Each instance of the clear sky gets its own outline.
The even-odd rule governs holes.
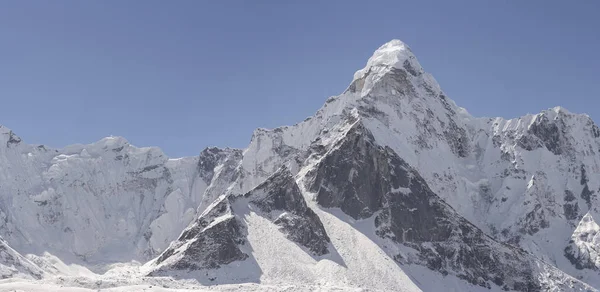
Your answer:
[[[44,1],[14,0],[0,2],[0,123],[10,128],[27,142],[59,147],[74,143],[89,143],[110,135],[123,136],[136,146],[159,146],[170,156],[196,155],[205,145],[245,147],[256,127],[272,128],[301,121],[321,107],[327,97],[341,93],[348,85],[355,71],[362,68],[374,50],[391,39],[401,39],[410,46],[425,69],[435,77],[449,96],[474,115],[514,117],[561,105],[574,112],[585,112],[600,122],[600,0],[564,1],[459,1],[202,1],[198,0],[184,1]]]

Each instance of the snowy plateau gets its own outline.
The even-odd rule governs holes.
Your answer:
[[[330,97],[315,115],[295,125],[254,131],[247,149],[206,148],[196,157],[168,158],[159,148],[137,148],[121,137],[109,137],[88,145],[73,145],[60,149],[27,144],[8,128],[0,126],[0,291],[461,291],[600,291],[600,130],[588,115],[572,113],[559,107],[513,119],[473,117],[445,95],[433,77],[425,72],[408,46],[396,39],[378,48],[362,70],[357,71],[347,89],[339,96]]]

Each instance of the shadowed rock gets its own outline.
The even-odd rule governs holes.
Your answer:
[[[283,167],[263,183],[244,196],[250,199],[251,204],[257,206],[264,214],[268,218],[274,223],[279,226],[281,231],[291,240],[302,246],[307,247],[314,255],[322,255],[328,253],[327,247],[330,241],[322,224],[318,216],[307,205],[298,186],[289,170],[285,167]]]
[[[532,272],[533,259],[525,252],[517,248],[496,242],[461,216],[430,189],[424,179],[392,150],[374,144],[372,135],[359,122],[320,162],[309,185],[310,190],[317,194],[317,201],[321,206],[341,208],[343,212],[356,219],[360,219],[375,216],[376,234],[417,250],[419,259],[417,264],[421,264],[444,275],[452,274],[471,283],[485,287],[495,284],[505,289],[524,291],[538,291],[543,288]],[[408,263],[399,255],[395,255],[396,260],[401,263]]]
[[[240,250],[239,245],[245,244],[244,228],[236,218],[233,213],[228,197],[222,197],[212,206],[187,228],[184,231],[176,241],[156,259],[155,264],[164,264],[159,268],[149,275],[158,275],[162,272],[170,270],[186,270],[215,269],[223,265],[236,261],[245,260],[249,256]]]
[[[298,186],[289,170],[284,167],[278,171],[257,187],[242,196],[223,195],[214,202],[187,228],[183,232],[177,240],[154,261],[155,269],[148,275],[153,276],[165,274],[170,271],[190,271],[206,269],[216,269],[235,261],[244,261],[251,256],[243,252],[241,247],[247,243],[248,228],[241,217],[247,212],[253,211],[269,220],[280,227],[280,231],[289,239],[310,251],[313,255],[318,256],[328,253],[328,247],[330,240],[319,218],[307,205]],[[233,204],[242,205],[240,210],[232,207]],[[245,209],[253,206],[258,209]]]

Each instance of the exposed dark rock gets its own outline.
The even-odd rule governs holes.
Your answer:
[[[387,95],[395,92],[394,96],[414,96],[415,93],[415,89],[409,78],[409,74],[406,70],[395,68],[390,68],[388,72],[384,75],[381,78],[375,85],[374,83],[373,92],[377,95],[383,94]]]
[[[403,68],[409,73],[413,76],[418,76],[422,74],[420,71],[418,71],[413,67],[411,62],[408,59],[403,62]]]
[[[565,248],[564,253],[565,257],[574,265],[576,269],[580,270],[587,269],[596,270],[599,268],[594,265],[594,263],[590,261],[586,258],[581,256],[577,250],[577,248],[574,244],[573,240],[569,241],[569,245]]]
[[[159,269],[154,271],[151,275],[157,275],[169,270],[186,270],[215,269],[235,261],[245,260],[249,256],[240,250],[239,246],[245,243],[244,227],[233,214],[228,197],[222,197],[218,202],[203,214],[181,234],[179,238],[157,258],[156,264],[160,264],[170,258],[170,262]],[[185,243],[189,243],[185,249],[180,249]]]
[[[175,242],[156,259],[155,264],[159,267],[149,274],[155,276],[171,270],[185,270],[216,269],[231,262],[246,260],[249,256],[239,247],[246,244],[247,228],[240,214],[236,214],[232,207],[233,203],[239,200],[248,200],[240,203],[245,206],[254,206],[259,210],[253,210],[280,227],[280,231],[285,234],[287,238],[306,248],[313,254],[318,256],[328,253],[329,238],[319,218],[307,205],[292,175],[287,168],[282,168],[254,189],[242,196],[221,196],[212,204],[185,230]]]
[[[251,204],[255,205],[270,219],[277,225],[281,227],[281,231],[285,233],[289,239],[307,248],[315,255],[322,255],[328,253],[327,247],[330,241],[322,224],[318,217],[306,204],[301,192],[292,175],[288,169],[283,167],[263,183],[244,196],[250,199]]]
[[[9,133],[9,138],[6,143],[6,146],[9,147],[12,145],[14,145],[18,144],[22,141],[21,138],[16,135],[11,131]]]
[[[565,148],[568,144],[563,134],[564,125],[560,124],[563,122],[561,119],[550,121],[546,115],[540,114],[536,119],[529,127],[528,132],[539,138],[547,149],[556,155],[560,155],[566,150]]]
[[[389,171],[379,169],[388,167],[385,157],[379,154],[379,150],[372,144],[373,137],[364,138],[361,132],[365,130],[361,127],[352,129],[345,139],[345,143],[335,151],[326,156],[317,167],[315,179],[308,189],[317,194],[316,198],[318,203],[324,207],[339,207],[347,214],[356,219],[366,218],[371,216],[382,207],[382,199],[387,191],[387,178],[381,176],[380,173],[389,173]]]
[[[522,135],[517,141],[518,146],[528,151],[530,151],[544,147],[543,143],[540,139],[535,136],[531,135]]]
[[[444,135],[448,144],[453,152],[460,157],[467,157],[469,153],[469,141],[466,130],[458,126],[450,116],[449,118],[450,122],[447,127],[444,131]]]
[[[494,147],[499,148],[502,144],[502,138],[501,136],[496,134],[492,138],[492,142],[494,146]]]
[[[581,176],[580,180],[580,184],[584,186],[583,187],[580,197],[585,200],[586,204],[587,204],[588,208],[591,208],[591,202],[592,196],[594,193],[594,191],[590,190],[588,184],[589,179],[584,165],[582,164],[580,168]]]
[[[198,164],[198,170],[205,172],[210,172],[216,167],[220,160],[224,159],[227,155],[222,150],[216,147],[208,147],[201,152],[200,157]]]
[[[600,130],[598,126],[594,124],[592,126],[592,134],[594,138],[599,138],[600,136]]]
[[[199,174],[208,185],[213,178],[215,166],[216,167],[221,164],[224,164],[226,171],[224,172],[229,172],[234,169],[237,164],[242,158],[242,151],[237,149],[222,149],[215,147],[208,147],[203,150],[200,155],[197,168]]]
[[[361,104],[358,108],[363,116],[376,118],[380,120],[384,121],[388,119],[386,114],[376,107],[372,105],[366,104],[362,105]]]
[[[232,217],[224,220],[213,227],[205,230],[197,236],[195,241],[192,241],[190,245],[184,250],[182,260],[179,261],[172,267],[179,270],[185,269],[198,270],[196,269],[207,268],[214,269],[229,263],[246,259],[248,256],[240,250],[238,246],[245,243],[241,233],[241,227],[239,223],[236,219]]]
[[[569,190],[565,190],[565,196],[564,198],[565,202],[571,202],[575,200],[576,198],[574,194]]]
[[[447,97],[444,93],[440,93],[438,97],[443,106],[449,115],[453,116],[457,113],[455,111],[450,104]]]
[[[519,223],[522,225],[519,231],[524,234],[532,235],[536,233],[541,229],[549,227],[549,222],[546,217],[546,213],[544,209],[541,204],[537,203],[534,207],[534,209],[527,213],[523,221]]]
[[[584,186],[584,187],[581,194],[581,198],[584,199],[589,209],[590,207],[591,209],[591,200],[593,193],[595,192],[590,190],[587,183]]]
[[[577,202],[573,203],[566,203],[563,205],[563,209],[564,213],[566,219],[570,220],[574,220],[578,218],[579,214],[579,207]]]
[[[113,152],[117,153],[123,150],[124,148],[124,146],[123,146],[116,148],[112,149]]]
[[[160,167],[162,166],[160,165],[152,165],[145,167],[137,173],[142,173],[146,172],[151,171]]]
[[[589,180],[587,176],[587,173],[584,165],[582,164],[580,168],[581,176],[580,180],[580,184],[583,185],[587,184]]]
[[[473,284],[488,287],[493,284],[520,291],[541,291],[540,283],[532,274],[532,260],[524,251],[495,241],[461,216],[434,193],[429,188],[424,179],[392,150],[374,144],[372,135],[359,123],[321,160],[308,187],[317,194],[317,202],[324,207],[337,207],[353,218],[360,219],[375,215],[376,234],[412,248],[418,252],[422,264],[444,275],[452,274]],[[402,262],[402,255],[397,255],[396,259]]]

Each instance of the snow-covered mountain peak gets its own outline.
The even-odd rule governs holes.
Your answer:
[[[368,61],[366,67],[357,71],[354,75],[354,80],[361,78],[371,70],[377,67],[386,67],[403,68],[407,62],[417,71],[423,70],[411,50],[407,45],[398,39],[394,39],[378,48]]]

